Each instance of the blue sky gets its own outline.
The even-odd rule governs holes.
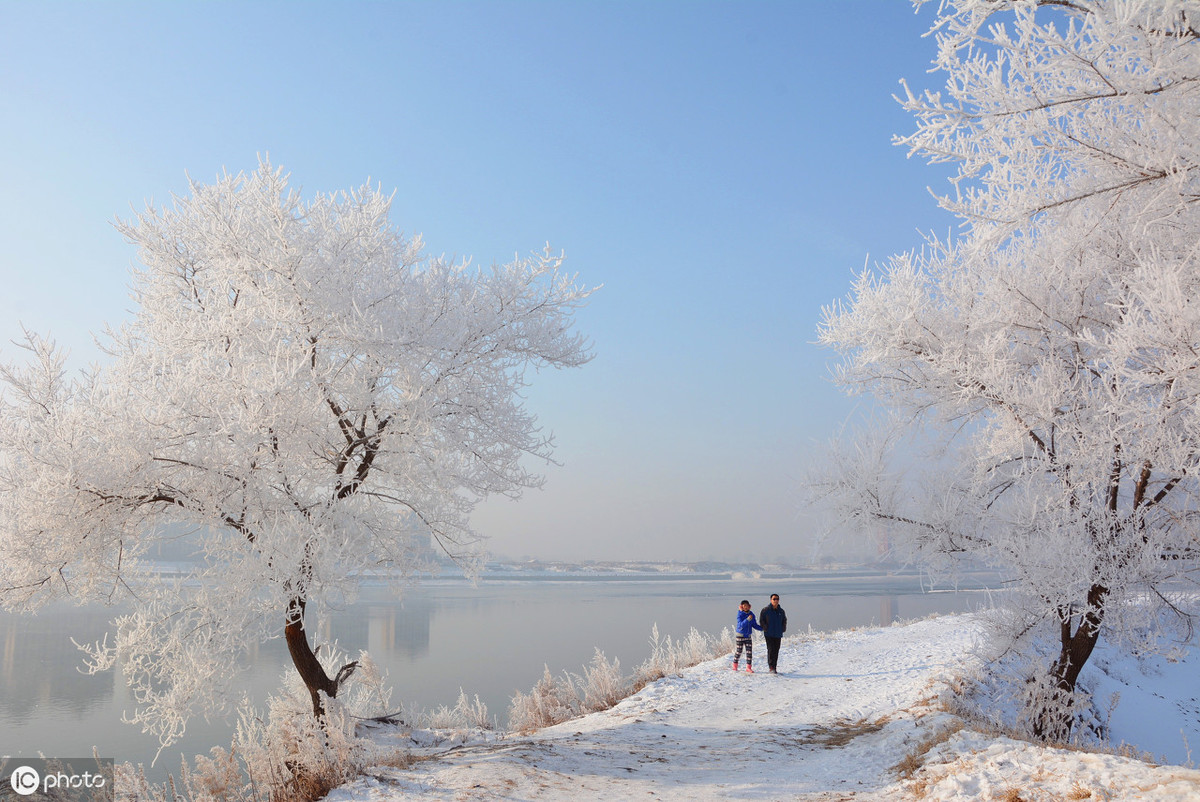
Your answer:
[[[79,364],[97,356],[88,334],[128,316],[127,276],[136,254],[110,226],[114,218],[186,191],[186,175],[207,182],[223,171],[252,171],[264,153],[308,194],[346,189],[370,180],[396,192],[392,217],[398,228],[423,235],[430,250],[489,264],[553,245],[585,284],[604,285],[577,320],[594,344],[596,359],[582,370],[536,375],[528,403],[557,437],[559,465],[547,468],[547,486],[517,502],[487,501],[474,519],[498,553],[558,559],[767,559],[808,555],[814,526],[800,505],[796,486],[823,443],[855,407],[827,381],[831,355],[813,344],[821,306],[847,293],[854,270],[920,244],[920,231],[952,226],[926,189],[943,187],[946,171],[909,158],[890,139],[914,126],[891,98],[903,76],[917,87],[941,83],[930,74],[932,8],[916,14],[905,0],[817,0],[718,2],[41,2],[2,0],[0,13],[0,356],[12,360],[21,324],[70,346]]]

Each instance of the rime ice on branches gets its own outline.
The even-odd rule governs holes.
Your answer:
[[[917,131],[898,140],[913,153],[959,166],[953,192],[939,201],[963,221],[964,233],[951,241],[935,240],[858,277],[849,301],[826,309],[819,338],[844,356],[836,379],[847,391],[871,393],[897,415],[888,430],[841,451],[841,459],[818,481],[846,518],[886,526],[898,542],[929,563],[983,562],[1006,571],[1017,593],[1005,636],[1019,641],[1041,629],[1056,642],[1030,700],[1033,732],[1060,738],[1070,729],[1069,696],[1102,631],[1122,642],[1140,638],[1142,649],[1192,634],[1198,561],[1196,502],[1200,456],[1200,182],[1200,14],[1194,4],[1151,0],[1078,0],[1048,3],[987,0],[949,0],[935,26],[944,91],[908,94],[900,101],[916,120]],[[912,450],[915,441],[937,447],[925,457]]]
[[[212,185],[191,184],[190,195],[117,224],[144,265],[134,275],[132,323],[107,335],[105,365],[69,379],[60,350],[33,334],[27,335],[28,364],[4,367],[0,433],[0,601],[30,610],[55,597],[119,601],[133,610],[116,621],[116,641],[91,648],[91,666],[99,671],[120,658],[137,706],[130,717],[168,743],[181,736],[188,716],[227,709],[239,670],[259,643],[283,635],[317,713],[354,669],[352,662],[329,674],[317,659],[304,617],[308,604],[351,597],[363,575],[403,581],[441,550],[471,572],[480,554],[480,538],[467,519],[477,500],[493,492],[514,496],[540,482],[522,458],[550,459],[552,442],[521,402],[529,367],[579,367],[591,358],[572,317],[590,293],[561,271],[562,258],[549,252],[482,270],[425,254],[420,238],[404,238],[389,221],[390,198],[371,186],[303,201],[281,171],[264,162],[254,174],[226,175]],[[145,569],[143,559],[156,543],[190,537],[201,566],[177,582]]]

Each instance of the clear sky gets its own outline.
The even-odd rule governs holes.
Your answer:
[[[517,502],[487,501],[473,520],[499,554],[557,559],[793,559],[809,555],[813,527],[796,489],[822,444],[855,407],[827,381],[832,355],[812,344],[822,305],[847,294],[854,271],[919,244],[921,231],[951,227],[926,187],[944,188],[944,174],[890,143],[914,126],[892,98],[902,78],[930,87],[932,7],[916,13],[905,0],[542,2],[0,2],[0,356],[12,360],[22,324],[70,346],[79,364],[97,357],[90,334],[129,315],[128,276],[135,254],[110,225],[114,218],[186,191],[186,176],[209,182],[222,171],[253,171],[264,153],[308,194],[356,187],[368,179],[396,192],[392,220],[407,233],[422,233],[431,252],[469,257],[484,265],[553,245],[585,284],[604,285],[578,319],[597,355],[583,370],[536,375],[528,403],[557,437],[559,465],[546,468],[547,485]]]

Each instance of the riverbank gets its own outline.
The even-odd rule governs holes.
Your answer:
[[[413,757],[409,768],[379,768],[329,794],[329,802],[392,802],[396,800],[620,800],[633,799],[1010,800],[1082,799],[1169,802],[1200,799],[1200,771],[1112,754],[1051,749],[976,731],[942,708],[947,680],[961,671],[980,628],[974,616],[941,616],[905,625],[813,634],[785,639],[778,676],[768,675],[760,652],[759,673],[731,672],[725,659],[707,662],[654,683],[610,709],[523,736],[486,737],[453,745],[431,743],[428,733],[382,732],[377,737]],[[1153,735],[1187,755],[1187,743],[1200,744],[1194,682],[1197,666],[1193,658],[1149,668],[1101,654],[1097,664],[1106,666],[1097,684],[1123,697],[1111,715],[1112,739],[1147,751],[1137,740]]]
[[[548,664],[553,674],[580,670],[600,648],[610,661],[619,659],[627,674],[649,657],[651,628],[679,640],[693,628],[716,635],[729,626],[739,598],[750,598],[763,605],[772,593],[780,594],[797,631],[825,631],[923,618],[931,614],[964,612],[988,605],[992,592],[964,582],[956,592],[931,592],[918,576],[859,571],[830,571],[795,580],[651,581],[487,580],[474,587],[460,580],[423,583],[398,600],[391,588],[365,586],[356,601],[315,621],[324,643],[334,638],[349,655],[366,650],[394,690],[388,712],[431,710],[455,704],[461,688],[487,706],[497,726],[507,726],[507,711],[514,692],[530,690]],[[158,739],[120,721],[134,706],[118,669],[89,677],[80,673],[81,655],[72,642],[93,643],[112,630],[108,620],[124,610],[78,606],[62,603],[31,617],[0,612],[0,637],[10,658],[0,671],[0,755],[90,754],[97,745],[103,755],[146,766],[150,780],[163,783],[184,759],[207,754],[213,746],[228,747],[233,737],[233,720],[193,718],[184,739],[163,752],[153,767]],[[237,684],[260,709],[280,688],[280,677],[293,669],[281,637],[262,644],[249,654]],[[532,611],[549,611],[572,626],[557,629],[552,640],[528,642],[528,625]]]

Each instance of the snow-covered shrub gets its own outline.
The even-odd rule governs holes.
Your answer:
[[[357,721],[384,715],[390,697],[385,678],[366,652],[359,653],[358,668],[336,698],[323,697],[324,719],[313,717],[309,692],[297,673],[291,670],[284,672],[282,693],[269,697],[265,713],[244,700],[238,711],[239,718],[230,750],[215,746],[208,756],[197,756],[190,768],[184,760],[177,784],[173,777],[160,786],[149,783],[142,772],[127,763],[116,768],[118,798],[126,802],[306,802],[324,797],[330,790],[360,774],[370,764],[395,761],[371,741],[356,734]],[[347,656],[335,648],[323,651],[322,663],[344,665]]]
[[[701,633],[693,627],[683,639],[675,641],[669,636],[661,637],[657,625],[653,625],[650,640],[651,656],[635,669],[633,687],[635,692],[651,682],[669,675],[678,673],[686,668],[731,652],[734,647],[734,637],[727,627],[717,636]]]
[[[416,715],[413,720],[415,726],[426,727],[431,729],[463,731],[478,730],[490,730],[494,728],[494,723],[489,714],[487,706],[482,702],[477,694],[471,700],[462,688],[454,707],[449,709],[444,704],[429,712]]]
[[[341,783],[355,776],[366,766],[373,751],[369,742],[355,737],[355,721],[344,703],[335,698],[322,700],[326,710],[323,722],[310,715],[307,700],[296,695],[272,697],[265,720],[256,709],[242,709],[235,744],[252,778],[266,777],[272,790],[270,802],[319,798]]]
[[[546,665],[543,676],[528,694],[517,693],[511,700],[509,711],[509,729],[519,732],[528,732],[574,718],[582,713],[582,701],[576,686],[575,677],[568,672],[564,672],[561,678],[555,678]]]
[[[584,667],[582,676],[565,670],[559,678],[552,676],[547,665],[543,677],[528,694],[518,693],[512,698],[509,711],[509,728],[519,732],[527,732],[562,722],[583,714],[608,709],[635,691],[631,682],[621,674],[619,659],[609,662],[601,650],[597,648],[590,664]]]
[[[146,778],[143,766],[126,762],[114,764],[114,787],[115,798],[121,802],[176,802],[184,796],[177,794],[173,779],[169,778],[167,783],[160,785],[153,784]]]
[[[632,692],[631,684],[621,673],[619,660],[615,659],[610,663],[601,650],[597,647],[590,666],[585,666],[582,679],[579,683],[583,697],[583,707],[588,713],[611,708]]]
[[[235,750],[226,750],[215,746],[210,752],[211,757],[195,756],[195,769],[190,771],[185,761],[181,767],[181,779],[185,788],[195,788],[191,795],[194,800],[212,800],[216,802],[238,802],[246,798],[244,787],[246,779]]]

